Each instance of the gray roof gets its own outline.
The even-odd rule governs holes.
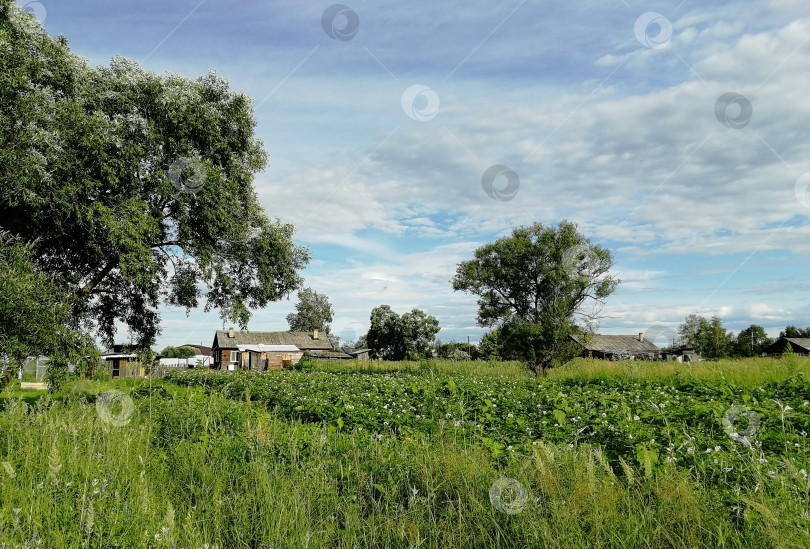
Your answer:
[[[238,345],[238,350],[242,352],[246,351],[251,352],[258,352],[262,353],[267,352],[279,352],[294,353],[299,352],[299,348],[294,345],[278,345],[256,344],[250,345]]]
[[[810,338],[783,338],[791,343],[791,347],[795,349],[796,346],[803,348],[805,350],[810,350]]]
[[[238,349],[238,345],[255,345],[259,344],[270,345],[293,345],[302,350],[313,349],[331,350],[332,346],[326,333],[320,332],[317,340],[313,338],[313,332],[248,332],[234,331],[234,338],[228,338],[228,330],[218,330],[215,334],[213,349]]]
[[[589,351],[610,352],[614,353],[637,352],[657,352],[661,350],[649,340],[639,341],[638,336],[634,335],[630,336],[626,335],[608,335],[592,334],[587,337],[587,344],[586,337],[582,335],[572,335],[571,337]]]
[[[328,359],[351,359],[352,357],[348,354],[338,351],[329,350],[327,351],[308,351],[310,350],[304,352],[304,355],[310,357]]]

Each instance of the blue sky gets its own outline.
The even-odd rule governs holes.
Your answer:
[[[116,54],[138,60],[149,70],[197,77],[212,69],[254,100],[258,132],[270,156],[269,166],[254,182],[268,215],[296,224],[296,241],[309,247],[314,260],[303,273],[309,286],[329,296],[336,312],[332,330],[346,340],[366,331],[370,309],[385,302],[401,313],[417,306],[440,319],[442,341],[479,339],[475,297],[453,292],[450,282],[457,262],[470,258],[474,249],[524,223],[574,221],[588,238],[615,251],[615,272],[624,282],[602,310],[601,333],[628,334],[674,329],[690,313],[720,316],[729,330],[738,331],[756,322],[774,336],[787,324],[810,326],[810,138],[807,122],[810,111],[810,10],[804,0],[757,2],[630,2],[493,1],[487,2],[352,2],[331,10],[332,3],[189,0],[132,2],[89,0],[19,2],[38,14],[49,34],[67,36],[74,52],[100,66]],[[217,315],[164,308],[160,347],[185,343],[210,343],[222,323]],[[283,330],[295,298],[256,311],[248,327],[254,330]],[[518,175],[519,187],[510,200],[502,200],[507,179],[496,177],[494,199],[482,189],[483,172],[499,163]]]

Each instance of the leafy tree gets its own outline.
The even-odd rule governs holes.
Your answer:
[[[367,344],[372,350],[375,357],[385,360],[412,360],[429,357],[432,343],[436,335],[440,330],[438,320],[415,308],[411,311],[400,316],[387,305],[382,305],[373,309],[370,316],[371,325],[367,336]]]
[[[333,334],[330,332],[331,333],[327,333],[327,337],[331,345],[333,350],[340,350],[341,346],[340,345],[340,338],[337,334]]]
[[[162,350],[160,354],[162,357],[169,358],[176,358],[185,359],[190,358],[196,356],[198,352],[195,348],[187,346],[176,347],[168,346]]]
[[[330,324],[333,319],[334,312],[327,296],[316,291],[310,288],[306,288],[298,292],[298,301],[295,306],[296,312],[288,314],[286,318],[291,331],[310,331],[317,329],[328,334],[330,331]]]
[[[709,320],[694,313],[687,316],[684,323],[680,325],[678,331],[682,345],[695,348],[702,357],[710,359],[727,357],[732,353],[734,339],[732,334],[724,329],[720,317],[714,316]]]
[[[803,329],[791,325],[786,327],[784,331],[780,332],[779,337],[796,338],[810,338],[810,327]]]
[[[367,348],[367,335],[362,335],[355,341],[348,341],[343,343],[340,348],[343,352],[350,353],[353,351],[360,349]]]
[[[747,328],[739,332],[736,337],[733,348],[733,352],[734,356],[747,357],[759,356],[763,351],[763,349],[773,343],[773,339],[769,338],[763,327],[752,324]]]
[[[707,322],[705,318],[692,312],[686,318],[684,322],[678,328],[679,343],[683,347],[689,347],[693,348],[700,353],[700,340],[699,336],[702,328]]]
[[[499,338],[500,330],[494,328],[493,330],[484,334],[478,346],[478,358],[488,360],[496,361],[501,360],[501,350],[499,342]]]
[[[51,387],[56,388],[68,377],[67,368],[69,364],[75,365],[78,372],[87,372],[98,360],[99,354],[91,338],[71,322],[68,308],[60,288],[49,275],[40,271],[32,261],[33,247],[0,231],[0,390],[22,366],[24,359],[30,355],[46,355],[50,357],[47,378]]]
[[[571,350],[570,335],[574,330],[574,315],[588,319],[597,318],[604,301],[615,289],[620,280],[608,273],[614,262],[610,250],[594,244],[578,232],[575,223],[563,221],[556,227],[546,227],[539,223],[513,230],[512,234],[477,249],[472,260],[461,262],[452,281],[454,289],[479,296],[478,324],[482,326],[496,326],[500,329],[499,344],[503,356],[525,361],[538,373],[567,358]],[[587,312],[583,306],[589,300],[595,307]]]
[[[466,361],[471,359],[469,352],[458,348],[453,350],[447,358],[451,360],[458,361]]]
[[[246,327],[252,309],[282,298],[302,285],[298,271],[309,258],[307,250],[292,243],[293,226],[270,221],[260,205],[252,185],[253,175],[264,168],[267,156],[254,134],[255,121],[250,97],[230,91],[226,82],[212,73],[194,80],[175,75],[156,75],[123,58],[114,58],[108,67],[93,68],[69,51],[66,38],[50,38],[33,18],[8,0],[0,0],[0,164],[0,221],[1,227],[31,246],[30,260],[40,272],[47,272],[74,326],[82,322],[111,346],[118,322],[126,324],[141,346],[148,347],[159,332],[159,306],[162,299],[190,310],[204,297],[206,310],[218,309],[223,316]]]

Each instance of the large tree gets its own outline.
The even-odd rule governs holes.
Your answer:
[[[387,305],[382,305],[373,309],[370,316],[370,328],[366,337],[367,344],[372,351],[375,358],[386,360],[413,360],[430,357],[431,346],[436,335],[440,330],[439,323],[437,319],[416,308],[400,316]]]
[[[728,357],[731,353],[734,340],[733,335],[724,328],[722,321],[718,316],[714,316],[709,319],[693,313],[687,316],[684,323],[679,326],[678,331],[682,345],[694,348],[704,358],[712,359]]]
[[[563,220],[558,226],[547,227],[540,223],[514,229],[512,234],[477,249],[472,260],[460,262],[452,282],[454,289],[479,296],[478,325],[500,328],[498,342],[503,357],[524,360],[536,371],[541,371],[570,356],[570,334],[575,332],[574,322],[577,314],[589,321],[598,317],[601,306],[620,281],[609,273],[614,261],[610,251],[592,243],[578,232],[574,223]]]
[[[287,320],[291,331],[310,331],[317,329],[329,334],[331,328],[330,324],[333,319],[334,312],[327,295],[318,292],[310,288],[306,288],[298,292],[298,301],[295,306],[296,311],[287,315]]]
[[[216,309],[225,317],[246,327],[251,310],[288,295],[302,284],[298,272],[309,259],[307,250],[292,243],[293,226],[268,219],[252,186],[253,176],[266,165],[266,154],[254,134],[255,121],[250,97],[230,91],[226,82],[212,73],[193,80],[175,74],[156,75],[123,58],[114,58],[108,67],[93,68],[69,51],[66,39],[48,36],[34,19],[8,0],[0,0],[0,187],[0,227],[31,247],[31,261],[40,272],[47,272],[68,306],[71,325],[81,324],[99,334],[106,345],[113,343],[117,324],[123,323],[142,346],[151,345],[159,331],[159,307],[162,301],[191,310],[204,298],[205,310]]]
[[[175,347],[171,346],[167,346],[160,352],[160,356],[164,358],[174,358],[185,359],[193,357],[198,354],[198,350],[192,347],[186,346]]]
[[[773,343],[773,339],[769,338],[763,327],[752,324],[747,328],[739,332],[735,339],[733,347],[733,354],[737,356],[746,357],[758,356],[763,352],[764,348]]]
[[[803,329],[799,328],[795,326],[790,325],[783,331],[781,331],[779,337],[796,338],[810,338],[810,327]]]

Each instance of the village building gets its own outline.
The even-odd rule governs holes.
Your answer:
[[[100,356],[102,363],[110,369],[112,378],[122,378],[143,377],[145,374],[145,370],[138,360],[137,355],[131,351],[128,345],[120,344],[115,344],[112,349],[109,349]]]
[[[161,368],[166,370],[173,369],[206,368],[211,368],[213,363],[211,355],[212,352],[211,347],[201,345],[189,344],[185,344],[178,347],[189,347],[195,349],[197,353],[193,356],[188,358],[175,358],[159,357],[159,363]]]
[[[789,344],[792,352],[802,356],[810,356],[810,338],[794,338],[780,337],[778,340],[764,349],[763,353],[767,355],[781,355],[786,351]]]
[[[571,338],[582,346],[582,356],[588,358],[597,358],[610,361],[619,360],[656,360],[661,358],[661,349],[650,341],[645,339],[643,333],[639,333],[638,336],[626,335],[615,335],[583,334],[571,335]]]
[[[320,350],[309,350],[304,352],[304,356],[306,357],[325,360],[351,360],[353,357],[350,355],[341,351],[330,350],[326,351]]]
[[[370,360],[370,354],[371,350],[367,348],[363,348],[361,349],[357,349],[348,353],[353,358],[357,360],[361,360],[366,361]]]
[[[327,335],[317,330],[310,332],[260,332],[236,331],[232,329],[216,331],[212,347],[213,368],[228,370],[251,370],[258,371],[283,368],[298,363],[306,351],[332,351],[332,346]]]

